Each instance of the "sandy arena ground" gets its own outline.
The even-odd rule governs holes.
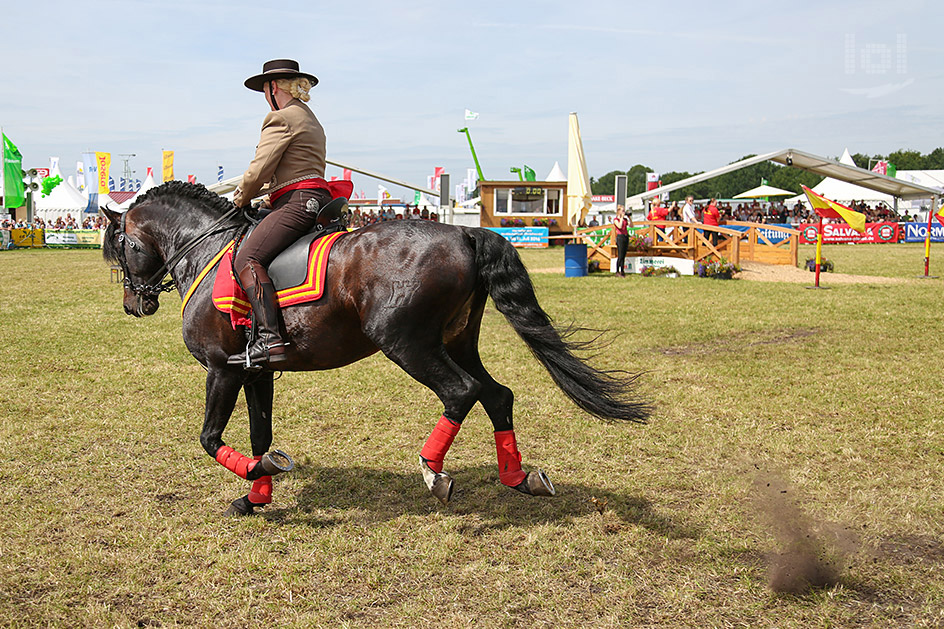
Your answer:
[[[742,271],[737,275],[738,279],[754,281],[779,282],[787,282],[814,285],[814,274],[804,269],[786,265],[773,265],[754,262],[743,262]],[[854,284],[858,283],[879,284],[899,284],[920,281],[919,279],[856,275],[839,273],[829,273],[823,272],[820,278],[821,284]],[[555,273],[564,274],[564,267],[530,269],[531,273]]]
[[[808,270],[786,265],[773,265],[754,262],[743,262],[741,273],[736,276],[740,279],[758,281],[803,283],[813,285],[815,274]],[[857,275],[830,272],[820,274],[820,284],[852,284],[859,283],[882,284],[896,284],[920,281],[916,279]]]

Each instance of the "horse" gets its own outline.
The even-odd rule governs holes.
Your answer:
[[[512,420],[513,391],[493,379],[480,360],[478,345],[482,317],[489,297],[559,387],[580,409],[607,422],[646,422],[651,406],[634,395],[635,375],[619,370],[599,370],[579,356],[594,342],[574,340],[575,326],[557,328],[538,302],[531,279],[512,244],[488,229],[449,225],[423,220],[384,221],[344,234],[334,243],[324,281],[324,294],[318,301],[282,308],[281,332],[288,344],[285,361],[278,363],[278,371],[313,371],[339,368],[380,352],[437,395],[444,409],[419,457],[420,466],[427,488],[445,505],[450,500],[455,482],[443,469],[444,456],[474,403],[481,403],[494,428],[501,483],[528,495],[553,496],[556,490],[543,470],[523,471]],[[246,347],[246,333],[212,303],[212,281],[197,281],[224,246],[243,233],[251,218],[229,201],[198,184],[171,181],[144,193],[124,214],[102,209],[109,222],[103,237],[103,258],[123,268],[123,311],[138,318],[155,314],[161,293],[176,289],[186,305],[181,314],[183,339],[190,353],[207,370],[205,412],[200,442],[206,453],[232,472],[253,483],[248,494],[231,502],[226,515],[248,515],[272,501],[272,476],[292,469],[291,456],[271,448],[274,370],[252,371],[227,364],[227,358]],[[222,437],[242,388],[247,400],[252,459],[225,445]]]

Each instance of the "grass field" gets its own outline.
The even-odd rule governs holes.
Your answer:
[[[119,293],[97,251],[16,250],[0,253],[0,400],[0,469],[5,517],[0,544],[0,626],[633,627],[637,626],[872,627],[944,626],[944,423],[940,409],[942,280],[846,285],[815,292],[796,284],[658,278],[532,274],[541,303],[557,321],[613,330],[595,365],[639,372],[638,392],[656,406],[652,421],[646,426],[609,426],[586,416],[565,398],[491,305],[485,317],[480,347],[486,367],[516,393],[516,429],[525,467],[545,469],[560,493],[550,500],[527,497],[500,486],[490,423],[480,407],[473,409],[445,462],[459,489],[450,507],[440,507],[421,480],[415,459],[442,410],[434,396],[380,355],[331,373],[285,374],[276,382],[275,445],[295,456],[298,469],[275,480],[275,502],[258,517],[224,520],[222,510],[249,487],[205,455],[198,440],[203,414],[204,371],[187,353],[179,333],[179,300],[171,293],[156,316],[139,320],[123,314]],[[912,277],[923,271],[921,245],[825,247],[840,273]],[[241,403],[225,437],[237,449],[249,451],[245,408]],[[522,252],[529,268],[563,267],[563,252],[558,250]],[[804,574],[827,585],[807,591],[796,587]]]

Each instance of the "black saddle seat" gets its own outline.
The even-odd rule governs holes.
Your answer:
[[[348,204],[344,197],[337,197],[318,211],[317,221],[313,229],[279,254],[268,267],[268,273],[277,291],[295,287],[303,283],[306,279],[310,246],[316,239],[347,228]],[[260,220],[272,210],[260,210],[256,215],[256,220]]]

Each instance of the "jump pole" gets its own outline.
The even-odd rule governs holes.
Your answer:
[[[820,275],[821,253],[823,238],[823,217],[819,215],[815,260],[814,262],[815,266],[815,282],[814,286],[808,286],[807,289],[817,289],[826,288],[820,286]]]
[[[936,196],[932,198],[932,203],[928,213],[928,219],[926,228],[925,249],[925,256],[924,260],[925,266],[924,275],[917,277],[924,279],[930,279],[937,276],[929,276],[929,264],[930,252],[931,234],[932,220],[937,204],[938,199]]]

